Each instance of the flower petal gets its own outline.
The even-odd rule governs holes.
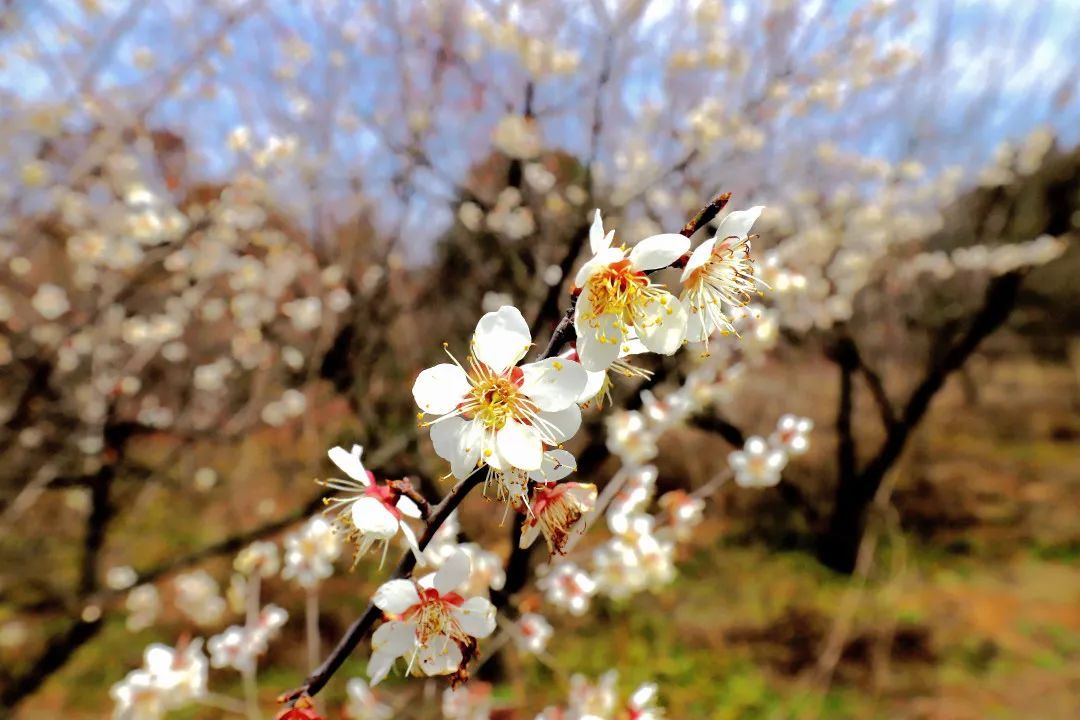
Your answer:
[[[414,622],[408,621],[388,620],[375,630],[372,637],[372,653],[389,655],[395,658],[404,655],[412,650],[416,641],[416,626]]]
[[[525,354],[531,345],[531,336],[528,324],[518,309],[505,304],[496,311],[486,313],[477,324],[473,337],[472,351],[475,357],[497,373],[505,372],[518,362]]]
[[[358,481],[367,486],[370,481],[361,460],[363,450],[362,446],[354,444],[351,451],[346,451],[343,447],[337,446],[328,450],[328,457],[333,461],[335,465],[353,479]]]
[[[471,386],[465,372],[455,364],[443,363],[421,371],[413,386],[413,396],[418,406],[426,413],[440,415],[448,413],[455,409],[469,391]]]
[[[585,386],[577,401],[581,403],[591,402],[600,392],[603,388],[607,375],[607,371],[604,370],[596,372],[587,372],[588,378]]]
[[[692,302],[688,299],[680,299],[687,316],[687,322],[686,339],[690,342],[702,342],[708,338],[711,333],[712,327],[707,321],[706,313],[699,310],[695,311],[692,306]]]
[[[673,355],[681,346],[686,334],[688,314],[682,304],[666,292],[667,303],[663,303],[656,301],[648,303],[643,309],[645,317],[637,326],[639,336],[644,345],[652,352],[667,355]]]
[[[524,549],[530,548],[539,535],[540,531],[538,522],[533,518],[525,519],[525,524],[523,525],[519,539],[519,548]]]
[[[459,479],[464,479],[476,471],[483,450],[485,446],[485,439],[484,426],[479,421],[473,420],[467,422],[458,438],[458,446],[451,460],[451,469],[455,477]]]
[[[488,599],[481,597],[473,597],[468,600],[458,607],[453,608],[451,612],[463,631],[469,635],[478,638],[489,637],[496,627],[495,608]]]
[[[643,271],[658,269],[669,266],[689,250],[690,240],[679,233],[666,233],[648,237],[642,240],[631,249],[629,257],[634,268]]]
[[[555,412],[541,412],[537,414],[543,423],[546,436],[549,432],[556,445],[572,438],[580,428],[581,422],[581,412],[579,406],[573,404],[563,410]]]
[[[693,252],[687,262],[681,276],[681,282],[685,283],[693,272],[707,263],[711,256],[714,247],[717,241],[715,237],[700,244]]]
[[[564,478],[576,470],[576,460],[572,454],[562,449],[553,449],[545,452],[541,470],[530,473],[529,478],[537,482],[555,482]]]
[[[466,431],[466,421],[460,417],[449,417],[430,424],[430,436],[435,451],[442,459],[452,460],[458,452],[461,437]]]
[[[380,539],[389,539],[395,535],[399,526],[399,521],[378,498],[371,496],[364,496],[353,502],[350,509],[350,514],[354,525],[361,533]]]
[[[400,528],[408,546],[414,555],[419,566],[423,566],[427,564],[426,560],[420,548],[414,532],[410,526],[405,523],[401,523]]]
[[[714,237],[721,240],[730,237],[745,238],[764,209],[764,206],[755,206],[743,211],[734,211],[728,214],[721,222]]]
[[[471,572],[471,562],[469,556],[461,550],[455,550],[443,563],[435,574],[433,586],[441,595],[454,591],[468,580]]]
[[[497,447],[497,454],[511,466],[524,470],[532,470],[539,469],[541,465],[543,448],[541,438],[536,429],[512,420],[507,422],[497,433],[496,437]]]
[[[521,390],[532,399],[541,410],[550,411],[562,410],[574,404],[587,382],[587,374],[580,364],[571,360],[559,358],[551,358],[522,366],[523,378]]]
[[[380,683],[388,674],[394,663],[400,656],[392,655],[388,653],[373,653],[369,659],[367,667],[367,673],[370,679],[370,686],[373,687]]]
[[[405,516],[413,518],[420,518],[421,514],[420,509],[412,499],[404,495],[399,497],[395,507]]]
[[[429,639],[428,643],[420,648],[417,656],[421,670],[426,674],[432,676],[449,674],[455,672],[461,665],[463,658],[460,648],[452,639],[445,635],[435,635]]]
[[[618,318],[609,313],[592,318],[593,308],[587,291],[583,291],[579,297],[575,310],[575,328],[577,335],[577,343],[576,347],[581,365],[587,372],[597,372],[605,370],[618,358],[624,334],[619,327]]]
[[[594,256],[609,247],[614,234],[605,236],[600,209],[595,209],[594,218],[589,231],[590,248]]]
[[[420,601],[413,581],[401,579],[395,579],[383,583],[375,592],[372,601],[378,608],[389,614],[401,614]]]

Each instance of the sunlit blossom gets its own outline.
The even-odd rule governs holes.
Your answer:
[[[532,344],[528,325],[517,308],[506,306],[485,314],[478,324],[472,340],[467,369],[455,360],[424,370],[413,385],[413,395],[423,413],[439,416],[424,424],[430,426],[435,451],[450,462],[453,475],[461,480],[486,465],[490,476],[501,481],[507,473],[540,471],[544,463],[545,448],[556,446],[573,436],[580,424],[580,412],[576,403],[586,382],[586,373],[578,363],[558,357],[517,366]]]
[[[368,664],[368,672],[373,686],[384,678],[398,658],[405,657],[408,663],[407,672],[418,672],[428,675],[451,675],[454,683],[466,680],[468,675],[467,665],[477,652],[478,640],[489,636],[495,630],[495,608],[485,597],[464,598],[454,590],[466,582],[471,569],[468,557],[460,552],[449,557],[438,571],[416,580],[397,579],[386,582],[374,593],[373,602],[387,617],[372,636],[372,654]]]

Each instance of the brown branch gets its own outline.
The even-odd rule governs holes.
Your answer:
[[[717,434],[734,447],[741,448],[745,442],[745,435],[742,430],[728,421],[718,416],[700,414],[691,418],[690,424],[698,429]]]
[[[75,651],[95,637],[103,627],[102,618],[90,621],[80,619],[76,620],[62,633],[51,638],[43,653],[26,670],[10,679],[0,691],[0,708],[11,710],[20,702],[35,691],[54,673],[66,664]]]
[[[721,212],[731,199],[732,193],[727,192],[716,195],[712,198],[707,205],[700,210],[693,218],[687,222],[680,232],[685,237],[690,238],[696,231],[709,223]]]

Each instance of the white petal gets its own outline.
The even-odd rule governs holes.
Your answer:
[[[561,358],[551,358],[522,366],[523,376],[522,391],[532,399],[541,410],[555,411],[563,409],[574,404],[587,382],[586,372],[578,362]]]
[[[730,237],[745,238],[754,224],[760,216],[764,206],[755,206],[743,211],[734,211],[730,213],[723,219],[718,227],[715,237],[720,240]]]
[[[403,495],[399,497],[395,507],[405,516],[413,518],[419,518],[422,516],[419,508],[413,500],[406,496]]]
[[[363,450],[362,446],[354,444],[350,452],[339,446],[332,448],[328,451],[328,457],[334,462],[337,467],[354,479],[365,485],[369,485],[369,479],[361,460]]]
[[[350,511],[353,523],[358,530],[366,535],[381,539],[389,539],[395,535],[399,526],[399,521],[381,501],[374,497],[366,496],[353,502]]]
[[[577,333],[577,351],[582,366],[586,371],[595,372],[606,370],[618,357],[624,334],[618,326],[618,320],[613,314],[605,314],[597,318],[587,319],[593,310],[587,291],[583,291],[579,297],[575,310],[575,329]]]
[[[485,464],[496,470],[503,470],[507,464],[499,453],[497,446],[497,433],[493,430],[482,429],[477,433],[480,440],[481,456]]]
[[[563,410],[556,412],[541,412],[537,414],[544,422],[545,435],[549,432],[553,434],[552,438],[557,443],[562,443],[572,438],[580,428],[581,422],[581,412],[579,406],[573,404]]]
[[[430,427],[430,435],[435,452],[444,459],[452,460],[458,451],[461,437],[466,431],[466,421],[460,417],[449,417],[433,423]]]
[[[539,526],[535,519],[527,519],[522,529],[519,539],[519,548],[524,549],[531,547],[539,535],[540,531]]]
[[[466,423],[458,437],[458,445],[451,460],[451,469],[456,479],[464,479],[473,473],[477,468],[482,451],[485,445],[484,436],[484,427],[479,421],[473,420]]]
[[[594,218],[589,231],[590,249],[595,256],[610,245],[613,235],[605,236],[600,209],[595,209]]]
[[[413,553],[416,559],[418,565],[422,566],[427,564],[422,551],[419,546],[416,536],[411,527],[405,523],[401,523],[400,527],[403,535],[409,548]]]
[[[367,667],[367,673],[370,679],[370,686],[373,687],[380,683],[388,674],[398,656],[387,653],[373,653],[369,659]]]
[[[394,658],[399,657],[411,651],[416,643],[416,624],[411,621],[402,621],[390,620],[385,622],[376,629],[372,637],[372,649],[374,654],[385,654]]]
[[[712,328],[712,325],[706,321],[706,314],[701,311],[694,312],[691,307],[692,303],[688,299],[680,300],[687,317],[687,324],[686,339],[690,342],[702,342],[710,336]]]
[[[710,258],[716,242],[716,238],[712,238],[700,244],[691,255],[681,275],[681,282],[686,282],[689,278],[693,271],[703,266]]]
[[[528,324],[517,308],[506,305],[493,312],[486,313],[477,324],[473,339],[473,353],[475,357],[497,373],[503,373],[514,365],[524,356],[531,344],[531,337]]]
[[[593,484],[569,483],[566,492],[575,499],[577,503],[588,510],[590,510],[594,507],[597,496],[597,487]]]
[[[496,437],[498,454],[511,466],[524,470],[532,470],[539,469],[542,461],[542,454],[543,450],[540,436],[534,428],[512,420],[507,422],[497,433]]]
[[[482,597],[473,597],[451,611],[462,630],[471,636],[478,638],[488,637],[494,630],[496,626],[495,609],[490,601]]]
[[[688,251],[690,243],[689,239],[678,233],[666,233],[648,237],[642,240],[631,249],[629,256],[633,267],[638,270],[644,271],[662,268],[669,266]]]
[[[624,357],[632,355],[648,353],[648,349],[645,346],[638,338],[636,330],[631,329],[624,339],[620,349],[620,357]]]
[[[651,302],[644,308],[645,320],[637,325],[638,334],[644,345],[653,352],[666,355],[673,355],[680,347],[685,337],[688,315],[682,304],[666,292],[667,303]]]
[[[460,367],[451,363],[444,363],[426,369],[419,374],[413,386],[413,396],[418,406],[426,413],[441,415],[454,410],[471,388],[466,374]]]
[[[401,614],[420,601],[412,580],[396,579],[383,583],[375,592],[372,601],[378,608],[389,614]]]
[[[592,372],[587,372],[588,378],[586,384],[582,392],[578,398],[578,403],[584,403],[593,400],[601,391],[608,372],[604,371]]]
[[[530,479],[539,482],[554,482],[564,478],[576,470],[576,460],[572,454],[567,451],[559,449],[553,449],[545,452],[541,470],[530,473]]]
[[[443,675],[455,672],[460,666],[463,660],[462,654],[458,645],[445,635],[436,635],[429,639],[428,643],[420,648],[418,655],[419,664],[424,673],[430,676]]]
[[[470,576],[471,568],[471,562],[468,555],[460,550],[455,550],[443,563],[435,574],[433,586],[440,594],[445,594],[453,591],[466,582]]]

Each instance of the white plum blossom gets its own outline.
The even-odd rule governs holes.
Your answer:
[[[780,481],[782,472],[789,458],[783,449],[770,446],[764,439],[755,435],[746,440],[742,449],[729,453],[728,462],[735,475],[735,482],[742,487],[769,487],[777,485]]]
[[[467,680],[467,665],[477,652],[478,640],[489,636],[496,629],[495,608],[486,597],[464,598],[454,590],[466,583],[471,570],[469,558],[462,552],[449,556],[437,572],[418,579],[393,579],[380,586],[373,597],[373,602],[387,617],[372,637],[372,651],[367,670],[373,686],[385,678],[395,661],[402,656],[408,659],[408,672],[418,671],[428,676],[451,675],[454,682]]]
[[[775,431],[769,438],[769,443],[774,447],[782,449],[791,456],[804,454],[809,447],[809,441],[808,434],[813,430],[813,422],[810,418],[800,417],[790,414],[785,414],[779,420]]]
[[[467,477],[485,464],[490,474],[502,483],[507,477],[542,470],[546,447],[556,446],[572,437],[580,426],[580,411],[576,403],[586,383],[586,373],[578,363],[563,358],[551,358],[517,367],[518,363],[532,345],[528,325],[518,309],[505,305],[497,311],[485,314],[477,325],[472,341],[467,370],[458,362],[440,364],[421,372],[413,387],[413,395],[423,413],[440,416],[428,423],[435,452],[450,462],[453,475],[459,479]]]
[[[37,289],[31,301],[33,308],[45,319],[51,321],[59,318],[69,311],[70,305],[66,291],[62,287],[49,283],[42,283]]]
[[[550,623],[541,615],[534,613],[525,613],[519,618],[514,627],[513,640],[518,648],[530,654],[539,654],[544,652],[554,631]]]
[[[628,515],[640,511],[654,496],[658,472],[656,466],[652,465],[623,467],[615,478],[611,479],[611,483],[620,482],[621,486],[612,498],[608,506],[607,513],[610,522],[612,518]]]
[[[674,490],[666,493],[658,499],[659,505],[666,512],[669,524],[676,538],[682,542],[691,539],[693,529],[701,523],[705,504],[704,500],[689,494],[683,490]]]
[[[735,332],[731,317],[724,311],[747,305],[761,282],[755,275],[753,259],[750,254],[749,232],[764,208],[756,206],[744,211],[735,211],[726,216],[720,224],[713,238],[699,245],[690,256],[682,274],[684,289],[680,299],[688,314],[687,339],[691,342],[705,342],[707,351],[709,338],[714,332],[731,333]]]
[[[134,588],[128,592],[125,602],[125,608],[129,613],[125,622],[125,627],[131,632],[137,632],[151,626],[156,620],[161,609],[160,595],[156,587],[151,584],[145,584]]]
[[[242,550],[234,560],[234,568],[243,575],[248,576],[257,574],[261,577],[266,578],[276,575],[280,569],[280,558],[277,545],[270,541],[256,541]]]
[[[470,561],[471,571],[464,585],[456,589],[462,594],[468,596],[485,595],[491,590],[501,590],[505,584],[506,576],[502,560],[497,554],[486,550],[480,545],[472,542],[457,545],[457,550],[467,555]]]
[[[658,695],[658,686],[654,683],[646,683],[639,686],[631,695],[627,704],[628,716],[636,720],[662,720],[665,716],[664,710],[657,705]]]
[[[614,670],[604,673],[596,684],[590,683],[584,675],[578,674],[571,676],[570,683],[568,716],[577,720],[609,719],[613,717],[616,709],[618,699],[617,688],[618,673]]]
[[[566,544],[572,532],[584,532],[583,523],[595,505],[597,494],[596,485],[573,482],[537,483],[522,528],[519,543],[522,548],[529,548],[541,533],[547,543],[551,555],[562,555]]]
[[[361,459],[363,448],[359,445],[353,445],[351,451],[336,446],[328,451],[328,456],[350,479],[329,479],[322,484],[347,494],[327,500],[327,504],[338,511],[332,523],[344,532],[345,537],[356,544],[354,564],[377,543],[383,543],[382,561],[384,561],[390,541],[400,532],[419,563],[423,564],[424,560],[412,528],[405,522],[404,517],[417,519],[421,517],[421,511],[414,501],[389,486],[379,484],[372,473],[366,470]]]
[[[347,717],[351,720],[391,720],[395,714],[392,707],[378,700],[366,681],[361,678],[352,678],[346,684],[347,699],[345,708]]]
[[[226,603],[220,594],[220,588],[216,580],[204,570],[199,570],[177,576],[173,582],[173,586],[176,592],[175,605],[181,612],[197,624],[203,626],[214,625],[220,620],[226,609]]]
[[[130,673],[110,688],[110,695],[115,703],[113,715],[114,720],[154,720],[206,694],[208,665],[206,657],[202,651],[202,639],[197,639],[175,649],[164,645],[155,643],[145,649],[143,667]]]
[[[442,715],[445,720],[489,720],[493,709],[492,696],[492,686],[488,683],[472,681],[465,685],[447,688],[443,693],[442,702]]]
[[[597,584],[586,572],[573,562],[563,560],[548,569],[537,581],[537,586],[545,592],[546,599],[555,606],[566,610],[576,616],[581,616],[588,610],[591,600],[597,589]]]
[[[630,349],[626,344],[632,328],[642,344],[652,352],[670,356],[678,350],[685,338],[687,317],[684,307],[663,287],[651,282],[647,272],[670,266],[689,249],[689,240],[681,234],[671,233],[650,236],[637,243],[628,253],[625,248],[611,247],[615,231],[605,234],[599,209],[590,230],[590,246],[594,256],[577,272],[574,286],[580,290],[575,306],[574,324],[577,335],[577,351],[584,369],[594,372],[604,370]]]
[[[596,683],[592,683],[581,674],[571,676],[567,705],[563,707],[550,706],[537,716],[535,720],[662,720],[665,716],[664,710],[657,705],[658,687],[653,683],[646,683],[639,686],[624,703],[620,703],[617,689],[618,673],[613,669],[602,675]]]
[[[635,466],[647,463],[658,455],[657,434],[648,424],[644,416],[639,411],[622,411],[610,415],[606,420],[607,434],[606,447],[626,465]]]
[[[281,575],[284,579],[293,580],[303,588],[315,588],[320,582],[333,574],[333,563],[340,556],[341,546],[338,536],[334,533],[331,523],[322,517],[313,517],[303,527],[287,536],[284,541],[284,564]]]
[[[216,668],[231,668],[241,672],[248,672],[254,669],[258,657],[266,652],[269,643],[278,633],[288,619],[288,613],[283,609],[275,605],[268,605],[263,608],[250,626],[230,626],[221,633],[210,638],[206,644],[210,654],[210,664]]]
[[[642,410],[655,429],[659,433],[680,423],[693,413],[696,407],[689,393],[673,392],[665,399],[659,399],[649,390],[642,390],[640,394],[642,401]]]
[[[670,539],[662,537],[654,531],[655,520],[652,516],[642,513],[608,515],[608,524],[615,537],[594,549],[593,562],[598,586],[609,596],[616,599],[625,598],[636,592],[665,585],[674,580],[674,544]]]

